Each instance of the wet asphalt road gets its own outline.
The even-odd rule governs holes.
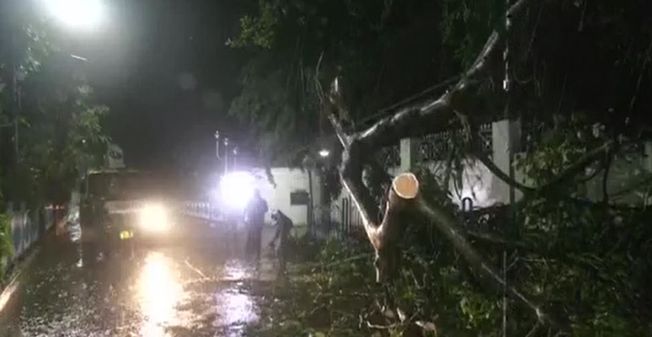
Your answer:
[[[132,250],[123,249],[92,264],[84,263],[80,257],[80,245],[67,237],[49,233],[35,249],[31,259],[12,285],[0,297],[0,336],[146,336],[240,336],[246,324],[258,320],[257,300],[253,290],[273,279],[272,263],[266,256],[258,263],[246,260],[243,253],[244,239],[242,235],[230,235],[202,224],[188,221],[189,235],[172,243],[141,245]]]

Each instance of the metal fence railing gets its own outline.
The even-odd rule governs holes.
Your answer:
[[[424,161],[438,161],[445,160],[452,149],[454,143],[450,140],[457,139],[462,139],[466,137],[463,129],[453,129],[434,134],[428,135],[421,138],[418,143],[419,160]],[[487,123],[485,124],[481,124],[477,130],[482,150],[487,156],[492,157],[492,149],[493,145],[492,132],[492,123]]]
[[[216,222],[224,220],[224,214],[215,206],[208,202],[198,201],[200,202],[192,201],[184,202],[182,206],[182,212],[184,215],[208,221],[214,221]]]
[[[333,203],[330,212],[330,229],[335,231],[339,237],[345,237],[365,231],[364,230],[362,219],[359,213],[352,202],[350,197],[345,197],[338,201]]]
[[[434,134],[426,135],[417,139],[417,157],[420,162],[441,161],[446,159],[453,148],[453,139],[462,139],[466,137],[462,129],[453,129]],[[397,144],[381,148],[376,155],[376,159],[382,164],[387,167],[397,167],[401,165],[400,145]],[[493,149],[492,124],[490,123],[480,124],[477,134],[481,148],[484,154],[491,158]]]

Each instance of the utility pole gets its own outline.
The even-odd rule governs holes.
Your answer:
[[[232,166],[233,170],[237,170],[237,165],[238,147],[236,146],[234,146],[233,151],[233,164]]]
[[[224,139],[224,173],[226,174],[228,171],[228,165],[229,149],[228,151],[229,140],[226,136]]]
[[[220,135],[219,131],[215,131],[214,138],[215,136],[216,144],[216,157],[219,161],[221,159],[220,154]]]
[[[223,137],[223,143],[224,149],[222,153],[220,150],[221,141],[221,136],[219,130],[214,133],[214,135],[216,142],[216,159],[224,161],[224,175],[228,172],[229,165],[228,160],[229,162],[229,141],[228,137]],[[233,152],[234,158],[236,157],[238,152],[237,147],[234,147]],[[235,164],[235,158],[234,160],[234,166]],[[221,155],[223,152],[223,156]]]

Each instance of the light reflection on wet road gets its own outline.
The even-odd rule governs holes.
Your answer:
[[[143,337],[153,337],[165,335],[164,326],[178,323],[176,312],[176,307],[184,294],[183,289],[179,282],[179,276],[173,271],[173,261],[168,257],[159,252],[148,252],[144,260],[144,264],[141,269],[141,273],[137,284],[136,301],[139,305],[140,309],[144,316],[140,332]]]
[[[173,244],[144,246],[134,251],[120,251],[95,264],[82,266],[79,262],[78,245],[63,237],[48,236],[40,246],[33,260],[19,277],[13,292],[0,312],[0,336],[142,336],[147,337],[170,336],[241,336],[245,324],[258,320],[258,311],[252,289],[272,279],[273,272],[265,260],[257,266],[242,259],[242,240],[226,239],[218,234],[203,234]]]

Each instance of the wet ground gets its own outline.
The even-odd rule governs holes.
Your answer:
[[[241,336],[246,324],[258,320],[257,300],[251,289],[273,280],[272,262],[265,257],[258,263],[243,258],[244,237],[226,234],[205,225],[188,221],[189,236],[171,243],[141,245],[132,250],[123,249],[92,263],[85,263],[80,257],[80,245],[66,236],[47,235],[36,248],[31,259],[17,278],[0,297],[0,336],[147,336]]]

